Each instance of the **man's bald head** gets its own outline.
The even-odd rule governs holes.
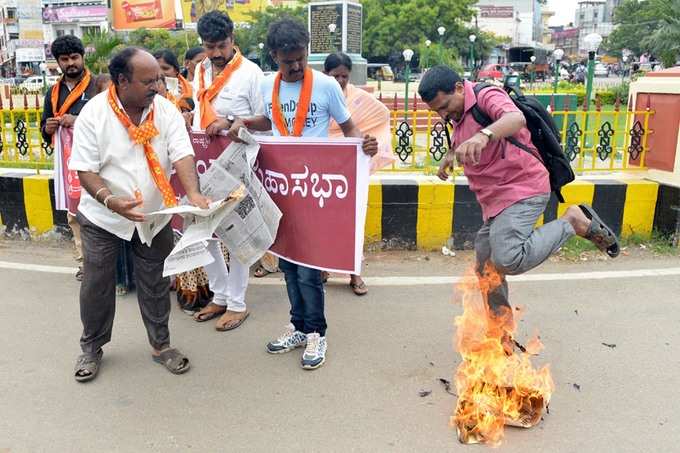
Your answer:
[[[130,107],[144,108],[151,104],[153,98],[158,92],[158,86],[160,82],[160,67],[156,59],[147,51],[133,47],[129,47],[122,50],[111,59],[109,69],[112,81],[116,86],[119,97],[123,104]]]

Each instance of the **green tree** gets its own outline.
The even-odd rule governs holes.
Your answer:
[[[173,31],[162,29],[146,29],[142,28],[133,31],[128,34],[126,42],[128,45],[141,47],[153,53],[154,52],[163,49],[169,49],[177,56],[181,64],[183,61],[183,57],[186,51],[190,48],[199,45],[198,36],[195,31],[187,30]]]
[[[669,67],[674,65],[680,56],[680,0],[653,0],[658,6],[659,22],[657,27],[649,37],[645,38],[644,42],[658,58],[660,58],[665,67]]]
[[[254,58],[259,58],[260,54],[259,43],[266,43],[266,39],[267,31],[271,23],[286,17],[292,18],[300,21],[305,24],[307,23],[307,6],[302,6],[293,8],[281,6],[268,6],[265,10],[259,11],[253,11],[250,15],[250,23],[246,25],[241,25],[235,29],[235,39],[236,43],[244,55]],[[263,50],[265,58],[271,66],[272,62],[268,55],[268,48]]]
[[[657,12],[656,0],[625,0],[614,10],[614,20],[615,28],[609,36],[603,46],[607,50],[615,55],[620,56],[622,49],[628,49],[638,56],[648,50],[644,43],[647,37],[649,37],[659,25],[659,18]]]
[[[86,48],[86,53],[84,58],[86,66],[95,74],[99,74],[108,71],[108,63],[111,55],[124,44],[122,39],[114,33],[105,32],[103,33],[89,34],[84,37],[83,41]]]
[[[446,30],[443,41],[446,48],[458,48],[458,44],[467,37],[465,24],[473,17],[472,7],[477,0],[363,0],[364,18],[363,53],[367,56],[388,56],[395,53],[399,54],[406,48],[415,49],[428,38],[434,43],[438,43],[440,38],[437,32],[437,27],[444,26]]]
[[[636,56],[649,52],[661,59],[665,66],[672,66],[680,54],[680,0],[625,0],[615,9],[614,20],[616,27],[605,43],[605,48],[616,55],[620,55],[623,48],[631,50]]]

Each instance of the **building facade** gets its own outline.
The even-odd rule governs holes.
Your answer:
[[[571,27],[557,26],[559,27],[551,27],[552,31],[551,36],[551,43],[555,49],[562,49],[564,52],[563,60],[573,62],[579,59],[579,28]]]
[[[615,9],[621,2],[621,0],[583,0],[578,3],[575,19],[575,26],[580,30],[579,35],[579,53],[582,55],[587,55],[587,50],[585,46],[584,39],[588,34],[595,33],[600,34],[603,38],[609,36],[614,28],[613,19]]]
[[[543,28],[541,3],[537,0],[481,0],[476,4],[477,12],[475,19],[477,27],[485,31],[492,32],[497,35],[511,38],[513,46],[534,46],[542,41],[542,32]]]

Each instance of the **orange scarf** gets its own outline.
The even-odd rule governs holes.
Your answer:
[[[187,102],[185,97],[176,98],[170,91],[166,91],[165,98],[174,104],[181,113],[185,111],[191,111],[191,107]]]
[[[67,113],[70,108],[83,94],[89,85],[91,80],[91,73],[86,68],[84,77],[80,80],[69,94],[60,108],[58,110],[58,101],[61,84],[65,76],[62,76],[52,89],[51,96],[51,104],[54,117],[58,118]]]
[[[163,170],[151,144],[151,140],[159,134],[154,124],[154,112],[152,107],[150,112],[145,121],[139,126],[134,125],[125,111],[118,105],[115,85],[111,84],[108,93],[108,101],[110,106],[127,131],[132,142],[136,144],[142,144],[147,162],[153,178],[157,186],[163,197],[165,207],[174,207],[177,203],[175,194]]]
[[[242,54],[235,48],[233,57],[224,69],[218,76],[213,78],[212,82],[209,88],[205,89],[205,83],[204,79],[205,73],[205,66],[200,63],[199,76],[199,88],[197,96],[201,118],[200,127],[204,130],[217,119],[217,115],[211,103],[212,101],[219,93],[235,71],[241,66],[243,59]]]
[[[293,126],[292,136],[297,137],[301,137],[306,121],[307,115],[311,101],[313,81],[313,74],[311,69],[306,67],[302,83],[302,86],[297,105]],[[274,83],[272,97],[272,120],[278,131],[281,136],[287,136],[291,135],[289,130],[285,123],[279,98],[279,94],[281,81],[281,73],[278,71]]]
[[[191,83],[185,78],[180,74],[178,77],[178,81],[180,86],[180,92],[179,94],[181,98],[192,98],[193,94],[193,91]]]

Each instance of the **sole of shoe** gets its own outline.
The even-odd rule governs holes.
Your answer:
[[[302,344],[292,347],[286,348],[279,350],[275,351],[271,350],[268,348],[266,348],[267,352],[271,354],[281,354],[285,353],[290,352],[301,347],[306,346]]]
[[[315,365],[307,365],[303,364],[301,365],[303,369],[308,370],[313,370],[318,368],[322,366],[325,362],[325,357],[324,357],[321,362]]]

